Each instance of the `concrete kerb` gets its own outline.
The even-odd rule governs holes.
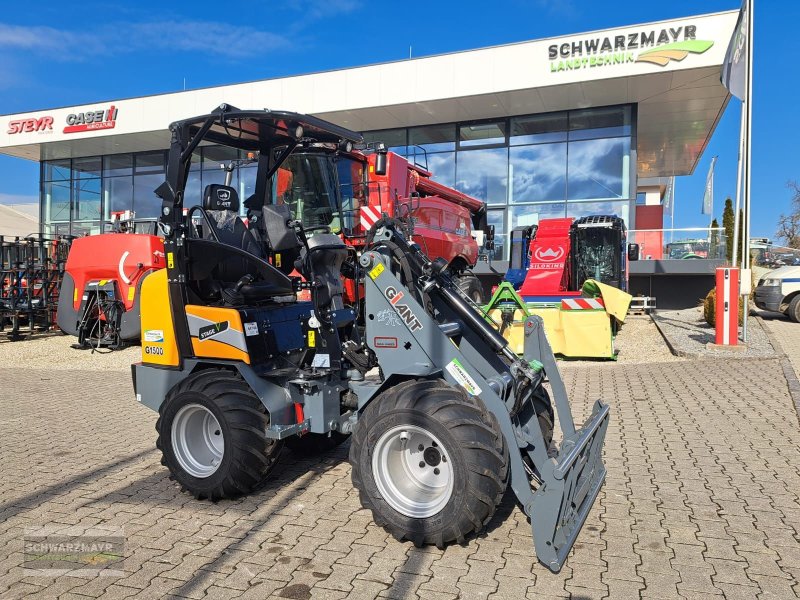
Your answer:
[[[712,354],[704,352],[691,352],[678,348],[672,341],[657,317],[657,313],[650,313],[650,319],[655,325],[670,351],[674,355],[679,357],[702,360],[729,359],[770,360],[772,359],[786,357],[780,345],[775,342],[774,338],[770,336],[767,328],[762,325],[760,317],[753,315],[754,318],[758,318],[760,322],[759,325],[766,335],[775,353],[768,356],[742,356],[747,349],[746,347],[736,348],[731,348],[729,352],[725,351]],[[708,348],[707,344],[702,346],[704,349]]]
[[[760,314],[754,316],[760,323],[769,341],[773,348],[782,350],[779,353],[780,362],[787,384],[788,390],[794,404],[798,418],[798,422],[800,422],[800,381],[788,357],[777,339],[771,331],[765,324]]]

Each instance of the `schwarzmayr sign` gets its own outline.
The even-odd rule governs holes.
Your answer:
[[[689,54],[702,54],[714,45],[713,41],[696,39],[696,25],[688,25],[684,27],[658,29],[613,36],[587,38],[576,41],[550,45],[548,51],[551,72],[572,70],[638,62],[646,62],[665,67],[671,60],[681,61]]]

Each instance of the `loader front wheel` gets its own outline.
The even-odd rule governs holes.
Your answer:
[[[266,438],[265,431],[269,424],[268,415],[259,399],[242,379],[230,371],[213,369],[192,374],[170,392],[159,410],[157,446],[162,452],[162,464],[168,467],[174,479],[186,490],[199,499],[207,498],[213,501],[248,494],[264,481],[276,462],[283,443]]]
[[[491,519],[507,486],[508,456],[505,440],[495,419],[478,401],[442,381],[411,381],[394,386],[370,403],[356,424],[350,451],[353,484],[358,489],[362,505],[372,511],[374,521],[388,530],[398,540],[408,539],[416,545],[434,544],[441,548],[451,542],[463,542],[466,536],[481,529]]]

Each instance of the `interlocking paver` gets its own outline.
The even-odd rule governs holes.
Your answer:
[[[398,542],[374,524],[351,488],[346,446],[320,458],[299,458],[287,451],[264,489],[248,498],[214,504],[193,500],[169,480],[153,447],[155,415],[132,401],[127,375],[85,371],[80,374],[0,367],[2,382],[18,391],[0,397],[1,413],[13,415],[0,438],[0,480],[7,482],[0,497],[0,597],[91,597],[166,596],[181,598],[287,597],[292,598],[518,598],[587,597],[635,598],[766,597],[785,598],[800,592],[800,427],[779,360],[758,361],[757,367],[725,359],[632,365],[569,363],[562,367],[577,421],[585,418],[595,397],[606,397],[613,406],[605,450],[608,480],[564,569],[555,575],[536,562],[528,522],[510,497],[485,535],[441,551]],[[24,526],[48,524],[124,526],[128,543],[123,577],[110,580],[22,577],[20,537]],[[766,325],[782,328],[792,347],[787,352],[800,367],[800,326],[773,321]],[[53,389],[55,393],[28,397],[26,389]]]

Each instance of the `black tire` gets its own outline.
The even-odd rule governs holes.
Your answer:
[[[793,322],[800,323],[800,295],[796,295],[790,302],[786,312],[787,315]]]
[[[358,490],[362,505],[371,510],[375,523],[383,527],[399,540],[408,539],[416,545],[434,544],[440,548],[451,542],[462,543],[467,536],[482,529],[492,517],[507,487],[508,463],[508,450],[496,419],[476,400],[440,380],[404,382],[385,391],[366,408],[353,433],[350,454],[353,484]],[[441,441],[442,454],[450,457],[453,485],[445,504],[437,513],[423,518],[410,517],[393,508],[380,492],[373,470],[373,453],[382,437],[403,426],[424,428]]]
[[[477,276],[470,272],[465,272],[457,277],[456,282],[459,288],[476,304],[481,305],[484,303],[484,298],[483,287]]]
[[[326,434],[322,434],[308,433],[302,436],[293,436],[286,439],[285,444],[292,452],[304,456],[313,456],[325,453],[334,449],[349,439],[351,435],[338,432],[331,432],[330,435]]]
[[[547,391],[544,387],[540,386],[534,393],[533,398],[534,405],[541,431],[549,453],[553,455],[554,449],[552,443],[554,432],[555,415],[549,395]]]
[[[161,463],[169,469],[173,478],[187,491],[199,499],[207,498],[213,501],[245,495],[251,492],[264,481],[276,463],[283,443],[269,439],[263,434],[269,423],[269,417],[259,399],[239,376],[229,371],[213,369],[192,374],[170,391],[160,408],[156,428],[158,435],[156,444],[162,453]],[[199,405],[212,414],[217,421],[223,440],[224,451],[216,469],[212,474],[200,477],[193,475],[182,466],[173,446],[172,431],[175,418],[179,411],[190,405]]]

